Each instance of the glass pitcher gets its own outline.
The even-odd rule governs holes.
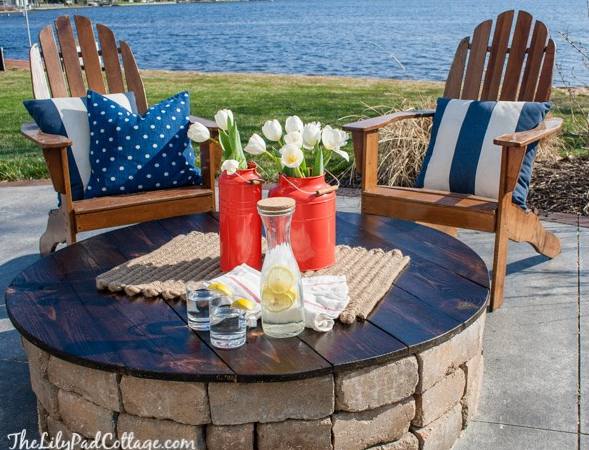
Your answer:
[[[305,328],[301,275],[290,244],[290,229],[292,216],[296,204],[294,199],[283,197],[274,197],[261,200],[257,203],[258,211],[261,217],[266,232],[267,248],[262,268],[261,287],[262,326],[264,333],[271,337],[280,338],[292,337],[301,333]]]

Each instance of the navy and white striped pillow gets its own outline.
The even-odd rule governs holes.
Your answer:
[[[90,178],[91,169],[90,162],[90,129],[88,120],[87,97],[67,97],[23,101],[24,105],[36,123],[43,132],[69,137],[72,141],[72,145],[68,150],[68,161],[73,201],[85,199],[84,192]],[[105,95],[110,99],[132,113],[138,112],[133,92],[126,93]]]
[[[479,101],[438,98],[429,146],[426,152],[422,168],[415,183],[417,187],[474,195],[497,199],[499,194],[501,148],[492,142],[496,137],[508,133],[530,130],[539,125],[550,108],[550,103],[494,101]],[[526,201],[537,143],[528,146],[512,202],[526,209]]]

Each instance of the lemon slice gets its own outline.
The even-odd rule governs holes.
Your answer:
[[[287,292],[294,286],[295,282],[295,276],[289,268],[285,266],[281,265],[276,265],[271,267],[267,274],[266,281],[266,287],[276,294],[282,294]]]
[[[256,305],[254,301],[244,298],[239,298],[235,300],[234,300],[231,306],[235,308],[241,309],[249,311],[255,309]]]
[[[221,293],[227,296],[231,296],[232,292],[230,288],[226,285],[220,282],[214,282],[210,284],[206,287],[210,290],[213,290]]]
[[[279,312],[284,311],[292,307],[296,300],[296,292],[293,288],[284,293],[275,293],[267,287],[262,291],[262,306],[269,311],[275,313]]]

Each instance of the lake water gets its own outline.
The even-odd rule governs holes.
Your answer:
[[[491,1],[465,0],[276,0],[227,3],[200,3],[150,6],[70,9],[63,11],[36,11],[29,14],[34,40],[42,27],[61,14],[82,14],[111,27],[119,38],[127,40],[131,44],[141,68],[184,69],[217,72],[256,72],[385,77],[390,78],[444,80],[456,46],[461,38],[470,34],[476,24],[516,5],[544,21],[550,28],[558,48],[557,60],[566,78],[576,84],[589,82],[589,72],[574,49],[562,39],[558,32],[568,33],[575,39],[589,44],[589,22],[586,0],[495,0]],[[28,44],[23,16],[0,16],[0,43],[8,58],[26,58]],[[558,72],[554,82],[561,84]]]

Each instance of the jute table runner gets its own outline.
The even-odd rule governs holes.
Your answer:
[[[97,289],[115,292],[123,291],[130,296],[141,295],[148,297],[161,296],[166,299],[184,298],[187,283],[209,280],[222,274],[219,267],[219,235],[215,233],[204,233],[195,231],[185,235],[179,235],[153,252],[126,262],[98,276],[96,280]],[[336,247],[336,264],[331,267],[317,271],[306,272],[303,276],[320,275],[345,275],[348,283],[350,302],[340,316],[340,321],[351,324],[357,319],[364,320],[383,296],[387,293],[396,278],[409,262],[409,257],[404,255],[398,250],[385,251],[381,249],[369,249],[341,245]]]

